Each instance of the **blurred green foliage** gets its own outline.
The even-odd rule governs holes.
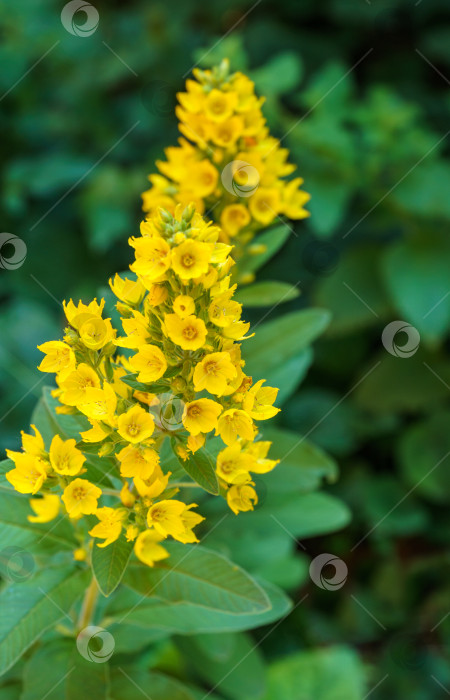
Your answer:
[[[177,137],[174,98],[194,62],[207,66],[228,55],[234,68],[247,70],[267,99],[265,109],[271,128],[290,150],[311,195],[311,219],[298,225],[285,247],[258,274],[258,278],[300,284],[301,297],[270,311],[271,317],[314,304],[332,311],[331,326],[304,364],[310,367],[299,391],[288,398],[277,427],[301,432],[338,459],[342,477],[326,494],[310,494],[309,498],[339,496],[353,511],[353,523],[335,535],[310,539],[293,566],[287,554],[285,567],[275,557],[271,572],[258,572],[292,592],[298,605],[269,637],[263,628],[254,634],[270,664],[265,700],[363,700],[360,653],[373,700],[407,697],[413,700],[440,698],[450,689],[449,654],[450,633],[448,548],[450,367],[447,350],[450,319],[450,286],[448,118],[449,30],[447,9],[437,0],[384,0],[268,1],[258,4],[222,0],[200,3],[96,2],[101,19],[97,32],[81,39],[65,31],[60,22],[61,2],[18,0],[2,8],[1,91],[2,229],[25,239],[29,251],[25,265],[14,271],[0,270],[1,447],[17,447],[20,428],[26,427],[44,378],[36,369],[39,342],[61,335],[61,298],[92,296],[113,272],[125,269],[131,260],[126,238],[136,232],[140,217],[140,194],[155,160]],[[345,560],[349,570],[347,584],[337,591],[320,590],[307,579],[309,557],[328,551]],[[418,351],[408,358],[390,356],[380,340],[384,326],[398,318],[415,327],[422,337]],[[178,646],[161,647],[155,662],[161,670],[180,668]],[[233,651],[209,647],[209,661],[192,671],[204,678],[210,658],[231,660]],[[226,697],[239,698],[243,677],[231,675],[229,685],[220,689]],[[246,677],[257,678],[260,659],[251,654]],[[245,314],[253,323],[267,314],[268,309],[250,309]],[[246,698],[261,697],[260,686],[246,689]],[[276,533],[263,546],[278,551]],[[239,562],[239,536],[232,555]]]

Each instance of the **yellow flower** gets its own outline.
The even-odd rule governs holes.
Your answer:
[[[181,517],[186,507],[186,503],[173,499],[171,500],[163,500],[150,507],[147,514],[147,522],[150,527],[154,527],[159,533],[165,537],[169,535],[175,536],[183,534],[185,527]]]
[[[89,443],[94,443],[99,442],[103,440],[107,437],[109,433],[104,430],[98,421],[90,420],[92,428],[86,431],[79,433],[83,441]]]
[[[210,393],[221,397],[226,391],[228,382],[237,376],[237,371],[231,360],[229,353],[225,352],[219,352],[206,355],[195,367],[193,378],[195,391],[199,392],[205,389]]]
[[[98,500],[102,494],[101,489],[86,479],[76,478],[65,488],[62,498],[68,513],[71,518],[76,518],[83,514],[92,514],[96,512]]]
[[[129,444],[116,455],[120,463],[120,474],[124,477],[137,477],[144,480],[150,478],[159,464],[159,456],[157,452],[150,448],[146,448],[140,449]]]
[[[153,419],[140,405],[136,404],[125,413],[121,414],[118,419],[118,434],[128,442],[135,444],[147,440],[153,434],[155,427]]]
[[[23,450],[27,453],[38,457],[41,456],[45,449],[44,442],[42,437],[40,433],[34,425],[29,426],[34,430],[34,436],[21,431],[22,445]]]
[[[148,327],[148,323],[145,317],[140,313],[134,310],[132,318],[122,319],[122,325],[127,337],[123,337],[113,340],[116,346],[132,349],[137,349],[146,344],[146,343],[150,336]]]
[[[215,189],[217,185],[219,176],[217,169],[212,164],[209,160],[205,159],[191,165],[189,169],[188,180],[190,191],[196,193],[197,197],[202,198],[208,197]],[[193,197],[188,198],[192,201]]]
[[[114,423],[114,416],[117,403],[117,396],[110,384],[104,381],[103,389],[93,388],[88,388],[86,391],[85,402],[78,405],[77,408],[90,419],[97,421],[102,421],[110,424]]]
[[[136,477],[134,479],[134,484],[140,496],[151,499],[159,497],[167,487],[168,482],[171,472],[164,474],[158,464],[154,470],[151,476],[147,479],[143,479]]]
[[[274,460],[266,459],[271,443],[268,441],[258,441],[248,444],[245,448],[245,453],[250,457],[251,461],[250,471],[262,474],[270,472],[281,460]]]
[[[209,318],[211,322],[220,327],[227,327],[239,320],[242,312],[242,305],[235,301],[231,300],[232,291],[229,291],[219,296],[215,297],[209,307],[208,312]]]
[[[120,498],[121,502],[124,506],[128,508],[132,508],[136,501],[135,495],[131,491],[128,482],[125,482],[122,487],[120,493]]]
[[[173,305],[173,309],[176,314],[181,318],[195,314],[195,304],[193,298],[189,296],[185,295],[180,295],[175,298]]]
[[[210,399],[201,398],[185,404],[182,420],[184,426],[193,437],[201,433],[207,433],[216,428],[218,417],[222,411],[222,406],[218,403]]]
[[[137,378],[139,382],[146,383],[151,383],[161,378],[164,374],[167,368],[167,363],[163,353],[156,345],[145,345],[140,348],[137,354],[130,358],[129,363],[133,371],[138,373]]]
[[[236,442],[218,453],[216,468],[217,475],[226,482],[232,484],[242,484],[250,481],[249,471],[253,461],[250,456],[242,452],[239,442]]]
[[[114,280],[110,279],[109,281],[109,285],[116,297],[125,303],[132,305],[138,305],[142,300],[145,294],[145,288],[140,280],[131,280],[127,278],[122,278],[116,273]]]
[[[240,230],[249,224],[251,220],[251,218],[247,208],[241,204],[231,204],[233,205],[226,206],[222,212],[220,221],[223,228],[230,237],[236,236]]]
[[[217,122],[222,122],[231,117],[238,101],[237,94],[233,92],[226,93],[217,89],[212,89],[207,97],[205,105],[205,112],[208,118]]]
[[[137,526],[133,524],[131,524],[127,526],[125,534],[126,536],[127,541],[135,541],[139,533],[139,530]]]
[[[40,498],[34,498],[30,499],[30,505],[36,515],[30,515],[26,517],[30,522],[39,523],[46,523],[55,519],[59,513],[60,507],[60,499],[58,495],[50,494],[45,494]]]
[[[246,440],[253,441],[255,433],[253,423],[250,417],[245,411],[238,409],[229,409],[221,415],[218,422],[217,431],[226,445],[232,445],[236,440],[238,436]]]
[[[136,555],[140,561],[149,566],[153,567],[156,562],[169,557],[169,553],[159,544],[165,537],[153,530],[145,530],[138,535],[134,546],[134,550]]]
[[[47,473],[44,462],[33,455],[25,453],[23,454],[15,453],[14,460],[15,468],[6,473],[6,478],[13,486],[16,491],[25,494],[29,493],[34,494],[40,489],[47,477]],[[12,458],[10,451],[6,451],[8,457]]]
[[[73,476],[80,472],[86,459],[80,450],[75,447],[76,443],[75,439],[71,439],[63,441],[59,435],[55,435],[52,440],[49,453],[51,466],[57,474]]]
[[[243,512],[253,510],[255,505],[258,501],[257,495],[253,487],[247,484],[242,485],[234,485],[229,488],[227,492],[227,502],[231,510],[237,515],[241,510]]]
[[[49,341],[38,346],[38,349],[46,355],[38,367],[41,372],[53,372],[57,373],[60,380],[64,381],[67,377],[75,368],[76,364],[75,355],[72,349],[65,343],[61,341]]]
[[[187,441],[187,447],[189,452],[194,453],[204,446],[206,438],[202,433],[197,433],[199,434],[195,435],[190,434]],[[189,458],[187,453],[185,459]]]
[[[188,316],[184,318],[180,318],[177,314],[166,314],[164,318],[164,324],[167,334],[171,341],[185,350],[199,350],[205,343],[207,332],[207,328],[202,320],[193,315]]]
[[[262,386],[265,380],[260,380],[252,387],[244,397],[243,404],[243,408],[254,420],[264,420],[269,419],[276,415],[280,410],[272,405],[276,399],[278,392],[277,388]]]
[[[76,406],[86,400],[86,392],[88,388],[100,388],[100,380],[96,372],[88,364],[82,363],[60,384],[62,389],[61,400],[64,404],[71,406]]]
[[[197,505],[192,503],[191,505],[187,506],[181,516],[182,522],[185,529],[183,533],[176,536],[175,539],[183,543],[193,543],[199,541],[197,537],[193,531],[193,528],[205,519],[197,513],[192,512],[191,509]]]
[[[183,280],[187,280],[199,277],[203,274],[207,273],[212,251],[212,245],[190,239],[185,241],[173,249],[172,254],[172,267],[175,273]]]
[[[97,543],[98,547],[104,548],[118,539],[121,533],[123,525],[123,522],[127,515],[126,510],[122,508],[101,507],[94,512],[100,522],[89,531],[89,535],[96,538],[104,539],[104,543]]]
[[[68,304],[63,300],[63,305],[66,317],[70,325],[74,328],[78,330],[81,324],[89,317],[94,316],[101,317],[105,302],[104,298],[98,305],[96,298],[87,306],[80,301],[76,307],[71,298]]]
[[[168,243],[161,237],[154,238],[145,237],[140,239],[131,239],[130,244],[136,249],[136,262],[129,268],[138,275],[142,275],[149,280],[158,280],[170,268],[170,253],[171,249]]]
[[[109,343],[115,337],[115,332],[112,327],[110,319],[105,320],[95,316],[91,316],[82,323],[79,329],[80,338],[83,344],[88,348],[94,350],[99,350]]]
[[[160,305],[165,302],[168,296],[167,288],[163,285],[150,283],[151,284],[146,284],[146,280],[145,275],[141,277],[143,283],[148,291],[145,301],[146,305],[150,307],[156,307]]]
[[[254,219],[265,226],[267,226],[278,216],[280,209],[280,196],[278,190],[265,188],[260,187],[251,197],[249,203],[250,211]]]

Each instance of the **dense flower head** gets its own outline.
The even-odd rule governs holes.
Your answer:
[[[166,160],[157,162],[159,173],[150,175],[151,188],[143,193],[143,210],[152,214],[161,206],[173,212],[177,203],[187,204],[194,201],[198,212],[206,214],[221,227],[221,240],[234,243],[233,258],[237,260],[258,231],[268,226],[281,216],[293,219],[304,219],[308,214],[304,206],[311,196],[300,189],[303,179],[296,177],[286,180],[295,170],[295,166],[288,162],[288,150],[280,146],[280,141],[270,135],[262,110],[264,99],[256,96],[253,82],[243,73],[230,73],[227,60],[211,70],[194,69],[194,79],[187,80],[185,92],[179,93],[176,113],[182,135],[177,146],[165,149]]]
[[[223,241],[220,229],[197,213],[194,205],[176,205],[173,214],[164,209],[141,223],[141,235],[128,241],[136,253],[129,278],[117,276],[109,283],[116,297],[123,330],[119,333],[105,315],[105,300],[63,304],[68,324],[63,340],[51,341],[38,346],[45,356],[38,368],[56,374],[57,413],[77,416],[87,428],[81,428],[78,441],[55,434],[47,447],[37,427],[32,426],[33,434],[22,434],[22,452],[7,452],[15,466],[5,476],[17,491],[32,495],[30,522],[48,522],[62,511],[75,523],[94,514],[98,521],[85,532],[105,548],[121,537],[134,542],[136,556],[150,566],[169,555],[162,544],[168,536],[183,543],[198,542],[194,529],[204,518],[196,511],[197,504],[184,502],[181,489],[199,486],[190,477],[189,463],[201,458],[208,460],[217,483],[217,491],[235,513],[251,510],[258,501],[252,474],[268,473],[278,462],[267,457],[270,443],[260,440],[256,422],[274,417],[277,390],[247,376],[241,354],[241,342],[249,336],[249,324],[241,320],[242,305],[232,299],[235,288],[230,273],[233,266],[232,247]],[[115,488],[107,488],[90,472],[89,459],[93,452],[105,462],[104,473]],[[167,466],[167,447],[185,476],[180,482]]]

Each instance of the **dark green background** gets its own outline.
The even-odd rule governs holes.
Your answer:
[[[75,37],[61,27],[62,2],[17,0],[1,8],[0,89],[2,229],[25,240],[29,254],[21,269],[0,272],[1,447],[15,447],[41,389],[36,344],[60,336],[63,318],[59,300],[94,296],[112,273],[125,269],[132,260],[126,238],[139,230],[141,192],[163,148],[176,142],[175,95],[195,62],[205,67],[228,55],[233,68],[248,71],[267,100],[265,110],[272,130],[288,146],[311,195],[311,219],[298,224],[287,246],[260,272],[260,278],[300,282],[302,297],[271,312],[271,318],[295,307],[316,304],[333,310],[333,322],[325,337],[317,343],[315,361],[304,383],[284,408],[279,423],[310,437],[340,460],[341,479],[333,489],[353,509],[353,524],[340,534],[308,542],[309,555],[330,551],[345,560],[350,570],[347,584],[334,594],[306,585],[307,599],[262,646],[270,659],[300,648],[344,643],[357,649],[364,663],[373,698],[439,699],[450,691],[449,652],[450,616],[438,625],[450,609],[448,542],[449,529],[450,367],[446,345],[450,321],[449,163],[448,159],[450,32],[445,4],[436,0],[353,0],[236,2],[232,0],[201,2],[97,2],[100,26],[90,37]],[[406,360],[389,355],[380,343],[383,326],[397,318],[413,325],[422,335],[418,352]],[[246,318],[256,322],[259,314],[247,309]]]

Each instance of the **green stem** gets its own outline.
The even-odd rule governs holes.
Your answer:
[[[99,589],[95,577],[93,577],[89,586],[86,590],[82,605],[78,622],[78,631],[82,630],[90,624],[93,614],[99,593]]]

